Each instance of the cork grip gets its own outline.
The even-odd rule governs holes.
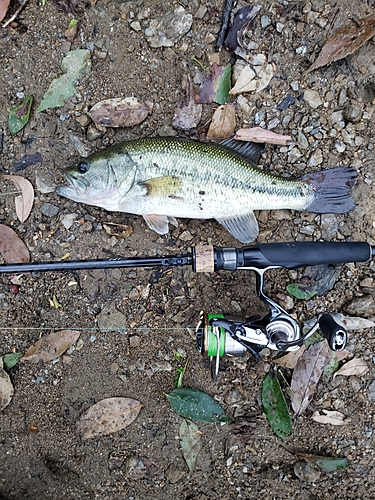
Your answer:
[[[214,249],[212,245],[198,244],[195,248],[195,272],[214,272]]]

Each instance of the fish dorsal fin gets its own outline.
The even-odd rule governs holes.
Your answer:
[[[144,214],[143,217],[150,229],[154,230],[157,234],[167,234],[169,230],[169,223],[177,227],[178,224],[175,218],[170,216],[151,214]]]
[[[251,142],[237,141],[232,138],[224,139],[218,143],[240,154],[248,159],[252,164],[257,165],[259,161],[260,156],[264,151],[264,144]]]
[[[182,183],[181,179],[179,177],[171,176],[163,176],[159,177],[152,178],[139,182],[139,185],[146,189],[145,195],[155,197],[178,197],[177,194],[181,187]]]
[[[222,219],[216,219],[221,225],[237,239],[242,243],[250,243],[254,241],[258,236],[259,232],[258,224],[253,212],[251,212],[245,215]]]

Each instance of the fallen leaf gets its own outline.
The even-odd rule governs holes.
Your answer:
[[[335,32],[334,34],[323,47],[317,58],[310,68],[305,72],[307,74],[316,69],[341,59],[353,53],[371,38],[375,35],[375,15],[373,14],[358,20],[358,24],[352,24],[344,27]]]
[[[251,128],[247,128],[239,129],[236,133],[234,139],[245,141],[260,143],[265,143],[283,145],[287,145],[291,140],[292,142],[292,137],[290,136],[278,134],[260,127],[255,127]]]
[[[306,409],[312,398],[324,368],[328,360],[328,343],[324,340],[311,346],[299,359],[292,376],[291,384],[292,406],[295,413],[299,415]]]
[[[200,121],[202,113],[202,105],[195,102],[194,97],[195,93],[193,83],[189,74],[184,74],[182,77],[182,83],[181,88],[182,90],[180,98],[177,104],[172,124],[175,129],[188,131],[197,127]]]
[[[149,108],[144,102],[137,98],[133,97],[127,97],[125,98],[119,98],[107,99],[99,102],[92,107],[89,113],[92,119],[97,125],[105,127],[130,127],[139,124],[145,120],[149,113]]]
[[[210,70],[209,74],[201,85],[199,92],[199,97],[195,102],[202,104],[208,104],[214,102],[221,104],[227,103],[230,99],[229,92],[231,84],[231,65],[221,66],[216,63],[214,63]]]
[[[21,193],[20,195],[15,197],[15,202],[16,212],[17,216],[21,223],[25,222],[29,215],[31,211],[33,205],[34,199],[34,189],[32,185],[26,178],[19,176],[9,175],[5,175],[4,178],[10,180],[14,183],[16,187]]]
[[[5,370],[9,370],[15,366],[23,355],[23,353],[19,352],[17,353],[9,353],[4,355],[2,359],[3,359],[3,365]]]
[[[347,468],[350,464],[349,460],[345,456],[344,458],[328,457],[302,453],[296,453],[297,456],[303,459],[307,462],[311,464],[315,465],[325,472],[332,472],[343,469]]]
[[[47,362],[51,361],[61,356],[80,336],[80,332],[73,330],[62,330],[41,337],[35,344],[30,347],[20,361],[29,361],[35,363],[42,361]]]
[[[295,351],[291,351],[287,354],[281,357],[274,360],[275,364],[282,367],[289,369],[294,369],[296,365],[298,360],[302,355],[305,351],[306,349],[305,345],[302,345],[299,349]]]
[[[231,104],[224,104],[217,109],[214,114],[212,118],[211,123],[207,135],[207,139],[222,139],[230,137],[234,132],[236,124],[235,109]]]
[[[300,283],[294,283],[292,284],[288,284],[286,288],[289,294],[300,300],[307,300],[313,297],[317,293],[315,289],[311,289],[313,285],[307,285]]]
[[[4,18],[7,12],[8,7],[10,2],[10,0],[0,0],[0,20],[1,22]]]
[[[198,420],[210,422],[231,422],[231,417],[224,415],[224,409],[214,399],[207,394],[196,389],[188,388],[180,388],[174,390],[166,396],[171,406],[176,412],[184,417],[194,420]]]
[[[54,79],[51,83],[48,89],[36,111],[38,113],[44,110],[63,106],[66,100],[76,93],[75,84],[78,80],[89,73],[91,62],[90,63],[91,54],[89,50],[83,49],[77,49],[69,52],[64,58],[61,65],[61,67],[64,73],[61,77]]]
[[[347,425],[351,420],[350,418],[346,418],[345,415],[340,412],[336,411],[322,410],[324,415],[320,415],[319,411],[315,411],[312,416],[312,419],[318,423],[335,425],[336,426],[340,426]]]
[[[16,263],[29,262],[30,258],[29,251],[26,245],[12,229],[0,223],[0,253],[3,257],[6,263]]]
[[[231,95],[246,92],[258,92],[262,90],[268,86],[274,74],[273,66],[270,64],[266,64],[263,66],[257,67],[256,73],[248,64],[242,70],[237,81],[234,86],[229,92]]]
[[[179,432],[180,440],[181,447],[184,458],[188,466],[190,474],[193,473],[197,457],[202,447],[201,440],[198,428],[194,422],[183,420],[181,423]]]
[[[10,111],[8,119],[8,123],[9,129],[11,134],[14,135],[20,131],[27,123],[29,119],[33,98],[31,95],[24,97],[20,104],[15,107]]]
[[[84,441],[92,438],[109,434],[116,432],[130,425],[138,415],[143,405],[138,401],[133,399],[122,397],[112,397],[100,401],[89,408],[80,418],[76,425],[77,432]]]
[[[359,317],[345,316],[340,313],[335,313],[330,315],[334,318],[335,322],[336,321],[348,331],[364,329],[368,328],[372,328],[375,326],[375,322],[368,319],[363,318]]]
[[[262,404],[268,421],[275,434],[284,440],[289,435],[292,429],[291,421],[287,405],[278,378],[267,373],[262,385]]]
[[[259,11],[261,9],[258,7],[249,5],[239,9],[234,15],[231,28],[229,30],[224,43],[225,47],[229,50],[233,52],[237,49],[238,45],[242,47],[244,33],[247,29],[252,21]]]
[[[334,375],[334,379],[337,375],[346,376],[351,376],[355,375],[360,376],[364,375],[368,370],[368,366],[365,360],[358,358],[353,358],[353,359],[344,364]]]
[[[8,375],[3,368],[3,361],[0,356],[0,412],[7,407],[11,401],[14,393],[14,389],[11,381]]]
[[[124,239],[128,238],[133,232],[133,227],[128,225],[122,224],[109,223],[105,224],[103,222],[103,227],[106,233],[112,236],[118,237]],[[121,230],[121,232],[116,231],[112,226],[119,227]]]

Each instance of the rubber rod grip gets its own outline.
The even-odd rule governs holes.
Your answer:
[[[335,351],[343,350],[345,348],[347,340],[347,333],[345,329],[335,321],[333,317],[329,314],[323,314],[319,319],[319,325],[320,329],[326,338],[331,349]]]
[[[261,244],[258,247],[264,258],[264,262],[268,262],[268,265],[274,265],[289,268],[294,268],[312,265],[333,264],[355,262],[366,262],[371,258],[372,250],[371,246],[366,242],[292,242],[290,243],[283,243]]]

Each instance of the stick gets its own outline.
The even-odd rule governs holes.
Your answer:
[[[218,37],[216,47],[217,50],[220,51],[223,45],[226,32],[228,27],[230,15],[233,5],[233,0],[226,0],[223,14],[222,21]]]
[[[26,4],[28,0],[23,0],[20,6],[15,13],[8,21],[3,24],[3,28],[5,28],[12,22],[13,22],[24,7]]]

